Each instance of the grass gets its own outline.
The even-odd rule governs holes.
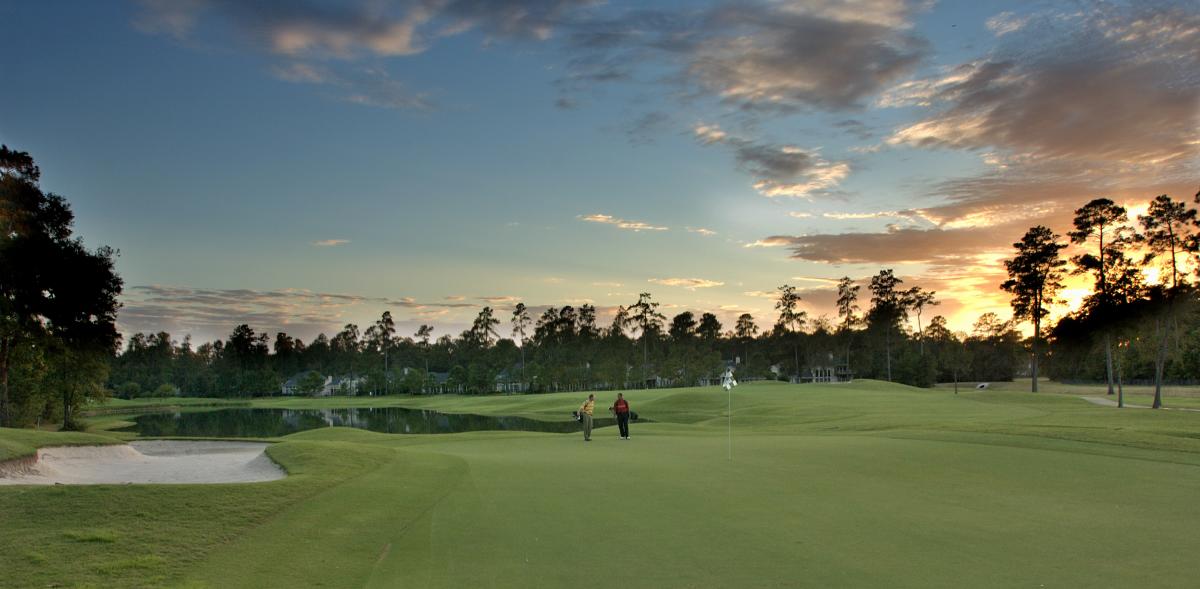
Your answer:
[[[100,445],[120,443],[122,441],[106,436],[76,432],[50,432],[35,430],[0,428],[0,462],[34,455],[38,447],[49,445],[65,446],[78,445]]]
[[[362,587],[535,587],[886,586],[890,587],[1031,586],[1190,586],[1200,517],[1200,413],[1124,411],[1089,404],[1068,392],[1032,394],[1002,390],[951,392],[866,382],[851,385],[747,384],[733,391],[732,456],[727,435],[726,394],[714,388],[629,392],[632,408],[656,423],[634,424],[631,441],[616,440],[615,428],[600,428],[588,445],[577,435],[501,432],[403,436],[329,427],[288,436],[269,451],[293,476],[255,485],[0,488],[0,569],[11,586]],[[527,396],[353,399],[448,411],[563,419],[583,398],[577,393]],[[20,445],[58,444],[57,434],[0,430],[0,444],[24,435]],[[268,400],[268,406],[318,407],[346,399]],[[607,406],[613,394],[599,393],[599,405]]]
[[[1107,396],[1107,384],[1068,384],[1043,379],[1039,380],[1039,394],[1103,397],[1116,401],[1117,395]],[[1200,409],[1200,386],[1164,385],[1162,391],[1163,399],[1165,407]],[[1154,387],[1150,385],[1124,385],[1125,402],[1129,404],[1151,406],[1154,395]],[[1030,379],[1025,378],[1007,382],[988,382],[988,389],[994,391],[1030,392]],[[960,391],[973,389],[977,383],[973,382],[959,383]],[[943,390],[953,390],[953,384],[941,383],[936,388]]]

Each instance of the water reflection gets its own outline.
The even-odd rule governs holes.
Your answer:
[[[519,417],[500,417],[466,414],[448,414],[435,411],[390,407],[384,408],[322,409],[304,410],[282,409],[233,409],[140,415],[134,419],[135,425],[122,429],[146,436],[224,437],[276,437],[307,430],[333,426],[350,427],[385,433],[418,434],[500,430],[564,433],[580,431],[581,425],[574,421],[558,422],[543,421]],[[597,418],[596,428],[615,424],[614,420]]]

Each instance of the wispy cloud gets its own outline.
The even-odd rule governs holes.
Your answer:
[[[696,233],[707,237],[717,235],[716,231],[704,228],[699,228],[687,227],[688,232]]]
[[[312,242],[312,245],[320,247],[334,247],[344,245],[350,243],[350,240],[346,239],[326,239]]]
[[[533,2],[517,0],[441,0],[393,3],[369,1],[351,1],[331,3],[298,2],[290,0],[262,0],[250,3],[237,0],[140,0],[142,10],[134,22],[143,32],[168,34],[181,38],[194,34],[200,23],[210,23],[214,28],[229,27],[256,46],[272,54],[347,60],[366,56],[381,57],[406,56],[425,52],[436,39],[478,30],[493,38],[545,40],[550,37],[555,27],[571,12],[595,4],[594,0],[540,0]]]
[[[647,280],[648,282],[668,286],[682,287],[691,290],[723,286],[724,282],[710,280],[697,278],[655,278]]]
[[[926,43],[910,31],[912,16],[922,3],[910,3],[903,0],[870,0],[852,3],[823,2],[722,2],[708,9],[674,11],[646,9],[632,10],[613,19],[591,19],[576,26],[568,39],[578,55],[568,73],[572,81],[628,80],[638,68],[676,68],[676,74],[663,77],[686,88],[685,96],[709,95],[744,112],[790,112],[807,108],[838,110],[852,108],[885,84],[909,72],[925,53]],[[619,72],[619,76],[599,74]]]
[[[514,304],[520,301],[523,297],[508,295],[500,295],[498,296],[484,296],[476,297],[480,300],[492,304],[500,304],[509,305]]]
[[[1064,160],[1109,172],[1112,166],[1159,166],[1194,158],[1200,151],[1194,126],[1200,94],[1200,77],[1186,73],[1200,66],[1200,15],[1196,11],[1154,9],[1135,4],[1130,6],[1101,5],[1083,15],[1045,15],[1041,21],[1005,35],[1015,45],[961,65],[938,77],[910,82],[894,103],[916,102],[941,109],[931,116],[895,129],[886,143],[927,148],[990,149],[1039,161]]]
[[[665,226],[657,226],[639,221],[630,221],[603,214],[593,214],[589,215],[582,215],[577,218],[587,222],[613,225],[621,229],[630,230],[635,232],[646,231],[666,231],[670,229]]]
[[[473,309],[479,305],[462,302],[444,302],[422,303],[411,297],[375,297],[297,289],[258,290],[252,289],[216,289],[158,285],[136,285],[125,289],[118,318],[119,328],[124,332],[167,331],[178,336],[189,333],[202,338],[224,337],[238,324],[246,323],[260,331],[286,331],[293,334],[331,333],[356,317],[373,315],[386,309],[402,309],[414,314]]]
[[[790,245],[794,238],[786,236],[773,236],[758,240],[753,242],[744,244],[743,248],[763,248],[784,247]]]
[[[744,291],[742,294],[746,296],[760,298],[770,299],[774,299],[778,298],[778,292],[774,291]]]
[[[294,83],[326,86],[335,90],[337,99],[352,103],[385,108],[405,110],[426,110],[434,107],[427,93],[414,92],[401,82],[392,78],[387,71],[376,67],[345,67],[340,70],[334,70],[324,66],[294,61],[273,68],[272,73],[281,80]]]
[[[713,124],[698,124],[693,127],[693,133],[698,142],[704,145],[723,144],[732,149],[739,167],[755,179],[753,186],[760,194],[769,197],[794,197],[807,198],[835,187],[851,172],[847,162],[830,162],[822,158],[816,150],[806,149],[792,145],[779,145],[755,142],[728,134]]]
[[[988,18],[985,24],[987,29],[993,32],[997,37],[1018,31],[1026,25],[1029,20],[1029,16],[1017,16],[1013,12],[1005,11]]]
[[[814,283],[825,285],[837,285],[840,281],[836,279],[808,276],[793,276],[792,280],[803,282]]]
[[[237,0],[139,0],[141,8],[133,24],[147,34],[160,34],[184,41],[231,47],[245,46],[284,61],[272,69],[277,77],[290,82],[336,86],[342,93],[341,99],[354,103],[393,109],[426,109],[433,106],[426,93],[413,91],[379,67],[366,68],[354,64],[367,60],[402,57],[425,53],[438,39],[459,35],[471,30],[482,32],[486,39],[545,40],[571,14],[594,4],[594,0],[539,0],[532,3],[518,0],[438,0],[407,2],[350,1],[329,3],[285,0],[259,0],[252,2]]]

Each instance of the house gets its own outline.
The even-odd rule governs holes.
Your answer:
[[[304,371],[294,375],[286,380],[281,386],[281,393],[284,395],[297,395],[308,394],[301,390],[303,387],[302,381],[311,374],[315,374],[323,380],[321,387],[321,391],[328,385],[331,379],[330,377],[324,377],[314,371]]]
[[[816,366],[810,368],[810,375],[805,380],[814,383],[825,383],[848,382],[852,381],[852,372],[847,365],[843,364],[829,366]]]
[[[294,375],[282,384],[281,391],[283,395],[304,395],[309,393],[303,390],[305,386],[305,379],[311,379],[313,375],[322,380],[314,396],[347,395],[356,395],[365,385],[366,379],[362,377],[334,376],[323,376],[315,371],[305,371]]]
[[[340,395],[356,395],[365,387],[366,381],[366,377],[341,376],[336,377],[328,377],[324,386],[320,394],[321,396]]]
[[[464,391],[461,382],[457,384],[450,382],[449,372],[428,372],[429,382],[425,388],[426,394],[449,394],[447,393],[460,394]]]
[[[508,393],[519,393],[528,392],[530,387],[528,382],[522,382],[520,376],[520,369],[519,367],[514,370],[502,370],[495,378],[495,392]]]

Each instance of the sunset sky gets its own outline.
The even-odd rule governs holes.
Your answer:
[[[937,291],[942,304],[930,311],[965,331],[984,310],[1009,316],[1007,298],[997,289],[1012,243],[1036,223],[1066,232],[1074,209],[1101,195],[1139,210],[1158,193],[1190,201],[1200,182],[1200,10],[1192,2],[903,2],[899,0],[694,2],[515,0],[144,0],[136,2],[50,1],[0,3],[0,142],[32,154],[43,169],[42,187],[68,197],[86,244],[115,246],[125,286],[122,331],[165,331],[203,341],[226,335],[239,322],[308,339],[351,322],[365,325],[390,309],[405,335],[430,322],[437,336],[460,331],[484,304],[508,313],[518,300],[534,308],[591,302],[606,324],[614,308],[649,290],[669,317],[683,310],[716,312],[729,328],[735,315],[749,311],[762,327],[774,321],[773,290],[784,282],[800,286],[808,314],[835,316],[833,282],[844,274],[863,280],[886,266],[911,284]],[[1078,299],[1086,285],[1077,279],[1065,296]]]

